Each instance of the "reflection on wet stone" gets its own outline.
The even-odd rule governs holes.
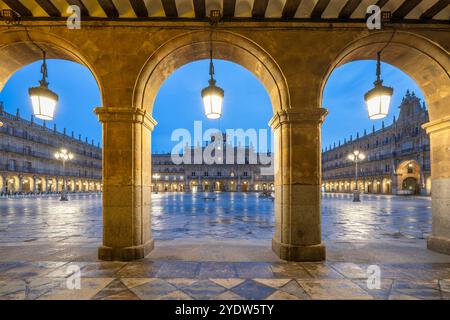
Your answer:
[[[367,269],[370,264],[344,260],[332,260],[314,263],[301,263],[266,260],[271,262],[243,262],[239,259],[226,262],[221,260],[222,246],[212,247],[209,257],[220,258],[213,261],[179,260],[169,252],[166,259],[154,259],[150,257],[134,262],[99,262],[95,254],[102,235],[101,196],[74,196],[69,203],[62,204],[56,199],[18,199],[0,200],[0,299],[96,299],[100,300],[135,299],[164,299],[168,300],[191,299],[268,299],[272,300],[337,299],[450,299],[450,263],[406,262],[377,264],[382,271],[381,289],[367,288]],[[217,193],[215,201],[204,201],[204,193],[190,194],[161,194],[152,194],[152,221],[153,235],[156,241],[169,240],[208,244],[225,240],[242,241],[250,240],[268,244],[274,233],[274,202],[252,193]],[[362,204],[354,204],[348,195],[323,195],[323,236],[325,241],[347,243],[355,241],[386,241],[405,242],[424,239],[431,232],[431,203],[429,199],[376,196],[363,196]],[[67,289],[68,269],[72,266],[79,266],[82,276],[82,287],[80,291]]]

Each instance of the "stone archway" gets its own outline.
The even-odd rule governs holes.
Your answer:
[[[183,65],[193,61],[208,58],[210,43],[210,30],[202,30],[184,33],[174,37],[167,41],[151,54],[141,70],[133,90],[132,107],[105,106],[96,110],[103,125],[104,149],[104,170],[104,231],[103,246],[99,248],[99,258],[106,260],[131,260],[143,257],[153,249],[154,244],[151,234],[151,222],[150,218],[151,204],[150,192],[152,183],[151,177],[151,133],[156,123],[152,117],[153,103],[161,85],[172,72]],[[325,109],[291,110],[289,89],[285,76],[272,56],[260,46],[250,39],[232,32],[220,30],[213,33],[212,40],[214,44],[215,58],[234,62],[244,67],[254,74],[264,85],[271,99],[274,116],[269,124],[274,131],[275,177],[275,233],[272,243],[273,250],[283,259],[302,261],[324,260],[325,256],[325,248],[321,239],[320,181],[317,170],[320,148],[320,125],[326,113]],[[306,142],[308,159],[294,151],[300,141]]]
[[[430,122],[423,126],[430,136],[431,154],[431,163],[433,227],[432,235],[428,238],[428,249],[450,254],[450,216],[448,212],[450,201],[448,193],[450,186],[450,113],[450,58],[448,50],[432,40],[420,35],[403,31],[382,31],[372,33],[351,42],[338,54],[328,69],[323,78],[321,89],[318,93],[318,101],[322,102],[322,95],[324,87],[329,76],[334,69],[346,63],[357,60],[375,59],[376,53],[392,39],[388,47],[383,51],[382,60],[400,69],[410,76],[418,85],[422,91],[429,109]],[[435,34],[436,40],[440,40],[439,36]]]
[[[39,45],[46,53],[48,59],[58,59],[67,60],[78,63],[88,68],[96,80],[103,101],[103,88],[99,77],[93,65],[80,51],[77,47],[65,39],[48,32],[33,30],[28,30],[28,35],[24,29],[15,29],[17,28],[6,31],[0,33],[0,59],[3,63],[0,67],[0,92],[8,80],[13,74],[21,68],[34,62],[42,59],[42,53],[33,42]],[[30,39],[34,40],[31,43]]]
[[[421,169],[417,161],[413,160],[406,160],[399,164],[396,169],[397,180],[397,185],[399,189],[403,192],[411,194],[420,194],[421,192],[420,187],[422,183],[420,182],[421,176]]]
[[[171,39],[161,46],[147,61],[141,71],[136,83],[133,96],[133,107],[144,110],[150,115],[152,114],[154,101],[161,85],[175,70],[184,65],[191,62],[209,58],[211,32],[208,30],[185,33]],[[290,108],[290,102],[288,85],[281,69],[270,55],[261,47],[251,40],[241,35],[228,31],[213,31],[212,36],[214,51],[214,58],[234,62],[242,66],[251,72],[259,79],[266,89],[270,97],[274,114]]]

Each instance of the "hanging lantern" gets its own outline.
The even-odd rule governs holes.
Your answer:
[[[392,94],[393,96],[393,88],[389,87],[383,86],[383,82],[381,79],[381,63],[380,52],[378,52],[377,57],[377,79],[374,83],[375,87],[369,91],[365,95],[365,101],[367,106],[369,118],[372,120],[376,120],[384,118],[388,115]]]
[[[210,74],[211,78],[209,81],[209,86],[203,89],[201,94],[203,101],[204,105],[204,109],[206,117],[210,119],[217,119],[221,117],[222,113],[222,108],[224,96],[224,90],[216,85],[216,81],[214,78],[214,67],[212,57],[212,51],[211,49],[210,60]]]
[[[58,100],[58,95],[49,89],[47,79],[48,75],[46,61],[46,54],[44,50],[43,55],[43,63],[41,67],[42,78],[43,79],[39,81],[40,85],[39,87],[33,87],[29,89],[29,95],[32,103],[33,111],[34,116],[39,119],[44,120],[53,120],[56,107]]]

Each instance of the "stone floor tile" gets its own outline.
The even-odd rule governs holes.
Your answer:
[[[248,300],[261,300],[265,299],[270,295],[276,291],[276,289],[267,286],[252,280],[247,280],[241,284],[231,289],[231,291],[239,295]]]
[[[147,283],[151,282],[155,280],[155,278],[120,278],[121,282],[128,288],[130,289]]]
[[[210,280],[221,286],[226,287],[224,288],[230,289],[244,282],[246,280],[244,279],[236,279],[232,278],[226,279],[218,279],[212,278]]]
[[[354,279],[353,282],[357,284],[357,285],[368,293],[376,299],[379,300],[386,300],[389,298],[390,292],[391,292],[394,280],[390,279],[382,279],[380,283],[380,287],[378,290],[377,288],[369,289],[368,282],[367,284],[367,279]]]
[[[309,280],[297,279],[299,284],[313,300],[343,300],[351,299],[349,300],[358,299],[356,300],[365,299],[363,300],[373,299],[373,297],[350,280],[346,279],[335,279],[313,280]]]
[[[115,277],[116,273],[127,264],[124,262],[112,262],[102,261],[100,262],[71,262],[64,265],[52,271],[45,276],[50,277],[67,277],[76,272],[76,270],[72,267],[78,267],[80,271],[82,277],[93,278],[100,278]]]
[[[74,274],[78,269],[81,273],[81,271],[86,265],[91,264],[96,264],[93,262],[69,262],[53,270],[45,275],[47,277],[54,277],[59,278],[64,277],[68,277]]]
[[[327,264],[325,263],[306,262],[308,263],[302,263],[302,265],[313,278],[328,279],[344,279],[343,275],[339,273]]]
[[[415,281],[421,280],[422,281],[430,281],[448,278],[450,277],[450,268],[448,264],[424,263],[419,264],[397,264],[391,266],[398,270],[400,274],[398,278],[407,279]]]
[[[107,297],[117,295],[122,293],[123,292],[128,292],[129,290],[119,279],[115,279],[93,297],[93,300],[101,300]]]
[[[441,292],[439,286],[438,280],[429,282],[417,281],[416,282],[399,280],[401,281],[394,281],[394,282],[389,298],[391,300],[438,300],[442,298]]]
[[[103,289],[110,283],[115,279],[111,278],[81,278],[81,287],[78,291],[77,289],[72,290],[67,288],[68,287],[63,288],[59,287],[49,291],[42,295],[37,299],[42,300],[87,300],[91,299],[99,292]]]
[[[177,278],[174,279],[167,278],[164,280],[178,288],[182,288],[183,287],[188,286],[198,281],[198,279]]]
[[[66,278],[54,278],[38,277],[34,278],[23,280],[16,279],[0,281],[0,299],[28,300],[34,300],[46,293],[52,290],[65,287],[66,282]]]
[[[297,278],[312,279],[312,275],[301,265],[297,263],[288,263],[282,262],[284,263],[274,263],[271,265],[271,269],[274,275],[274,277],[281,278]]]
[[[3,274],[9,270],[15,268],[25,265],[25,262],[9,261],[0,261],[0,274]]]
[[[177,291],[177,288],[166,281],[162,279],[152,278],[154,279],[150,279],[142,284],[130,287],[129,288],[132,292],[136,294],[140,299],[145,300],[156,300],[161,299],[161,297],[165,296],[174,291]]]
[[[303,300],[308,300],[311,298],[310,297],[303,288],[299,285],[297,281],[293,280],[290,281],[278,290],[289,294]]]
[[[159,297],[157,300],[194,300],[192,297],[185,293],[179,290],[177,290],[168,293],[164,295]]]
[[[231,291],[227,291],[225,292],[220,294],[214,297],[214,300],[245,300],[244,298],[235,293]]]
[[[100,300],[140,300],[138,296],[130,290],[120,291],[119,293],[110,295],[103,298]]]
[[[450,300],[450,277],[449,279],[445,279],[439,280],[439,288],[441,292],[442,299],[449,300]]]
[[[235,263],[235,267],[239,278],[247,278],[245,279],[254,278],[273,278],[274,276],[271,267],[271,263],[248,262],[244,263]]]
[[[179,261],[175,262],[169,261],[171,262],[165,262],[160,268],[155,276],[162,278],[197,278],[199,274],[200,266],[200,262],[195,262]]]
[[[137,261],[128,263],[116,272],[115,276],[121,278],[152,278],[156,276],[163,263],[162,261]]]
[[[187,286],[181,288],[181,290],[196,300],[209,300],[214,298],[214,297],[227,291],[226,288],[210,280],[200,280]]]
[[[35,262],[26,262],[18,263],[13,267],[7,269],[6,271],[2,272],[3,276],[16,279],[26,279],[31,278],[42,277],[65,265],[67,262],[51,262],[37,261]]]
[[[91,263],[84,265],[82,269],[81,268],[81,273],[82,277],[91,277],[95,278],[106,277],[114,277],[117,272],[127,264],[124,262],[100,262],[96,263]]]
[[[237,278],[237,273],[233,263],[219,262],[205,262],[200,265],[199,277],[202,278]]]
[[[257,282],[273,288],[278,289],[282,287],[292,280],[293,279],[270,279],[258,278],[252,279]]]
[[[347,278],[354,279],[366,279],[367,277],[367,269],[369,266],[369,264],[359,264],[348,262],[334,262],[336,263],[332,263],[328,264],[334,269],[345,277]]]
[[[280,291],[276,291],[265,299],[266,300],[299,300],[301,299],[297,297],[286,292]]]

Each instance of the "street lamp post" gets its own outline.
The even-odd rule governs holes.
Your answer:
[[[155,180],[155,188],[154,193],[157,194],[158,192],[158,181],[160,177],[160,175],[158,174],[154,174],[153,177]]]
[[[60,201],[68,201],[68,198],[66,194],[66,187],[65,168],[65,162],[73,159],[74,155],[66,150],[67,149],[61,149],[60,151],[56,152],[54,156],[58,160],[62,161],[63,167],[63,183]]]
[[[348,155],[348,159],[356,164],[355,165],[355,189],[353,193],[353,202],[360,202],[360,192],[358,186],[358,163],[363,160],[365,159],[365,155],[358,150],[354,150],[353,152]]]

